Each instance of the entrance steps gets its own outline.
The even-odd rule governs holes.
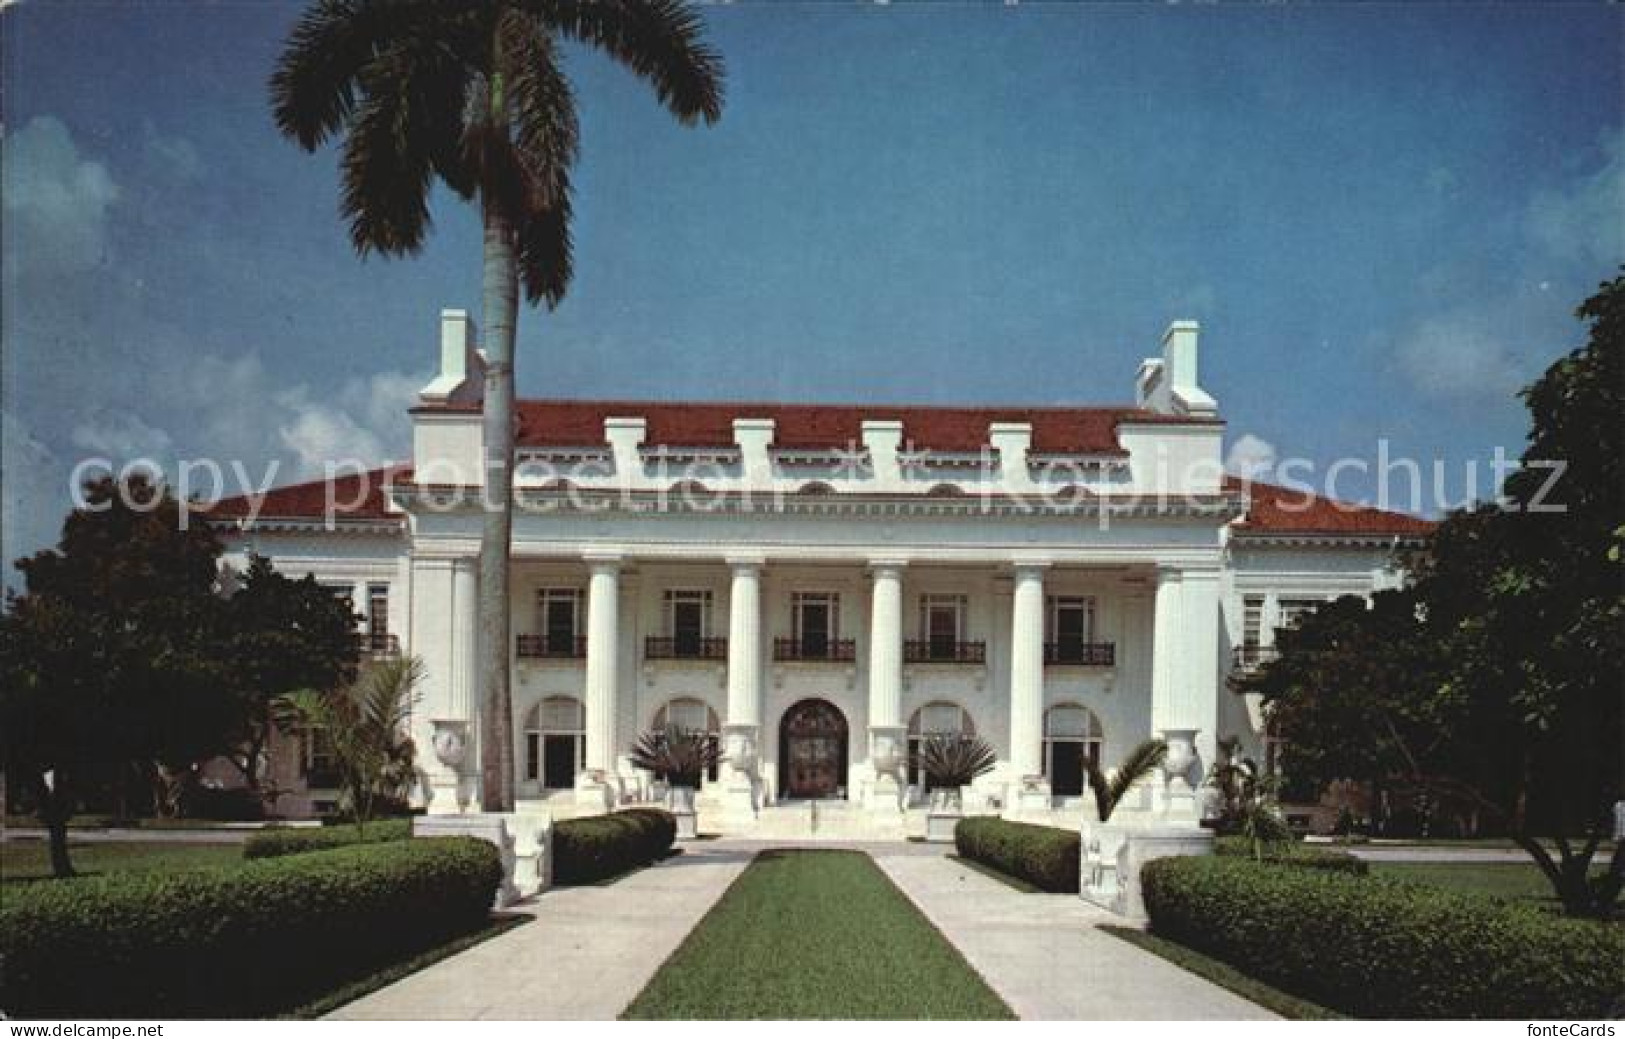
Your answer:
[[[862,806],[843,801],[821,800],[773,804],[761,807],[754,818],[730,818],[719,813],[711,817],[717,825],[712,825],[701,808],[700,831],[720,833],[725,836],[771,841],[896,841],[924,831],[924,812],[873,812]]]

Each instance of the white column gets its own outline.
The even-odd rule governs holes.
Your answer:
[[[450,712],[453,717],[466,718],[472,723],[476,716],[475,691],[478,687],[477,674],[479,656],[477,614],[477,566],[474,558],[458,558],[453,564],[452,597],[452,659]]]
[[[1218,632],[1218,570],[1205,568],[1159,568],[1154,613],[1152,711],[1153,729],[1170,743],[1164,771],[1168,781],[1165,806],[1169,813],[1194,818],[1198,810],[1194,793],[1203,772],[1213,758],[1219,689]]]
[[[586,759],[583,774],[578,779],[578,802],[591,807],[607,806],[611,803],[616,755],[615,736],[617,709],[619,640],[619,576],[621,561],[619,556],[587,556],[590,574],[588,593],[585,693]]]
[[[1015,568],[1012,598],[1012,631],[1010,685],[1010,759],[1014,777],[1019,781],[1042,774],[1044,590],[1044,565],[1022,564]],[[1031,807],[1047,807],[1047,796],[1044,804]]]
[[[761,587],[762,557],[740,556],[727,559],[732,571],[730,594],[727,690],[727,716],[725,727],[726,779],[722,795],[726,810],[739,814],[753,813],[757,805],[760,718],[762,692]]]
[[[900,560],[878,560],[871,563],[872,587],[870,617],[868,693],[869,709],[869,760],[874,773],[867,800],[871,808],[883,811],[896,811],[901,805],[901,786],[899,773],[903,764],[906,734],[901,718],[902,672],[902,574],[904,562]]]
[[[1214,758],[1218,734],[1218,696],[1230,694],[1222,688],[1219,629],[1221,621],[1219,603],[1219,575],[1216,567],[1186,570],[1181,594],[1182,620],[1180,663],[1181,667],[1177,717],[1181,727],[1197,730],[1196,744],[1197,766],[1192,772],[1192,782],[1198,785]]]
[[[1271,590],[1266,592],[1263,599],[1260,617],[1259,643],[1260,647],[1274,647],[1276,630],[1280,623],[1280,606],[1278,592]]]
[[[413,593],[408,621],[410,651],[424,663],[421,709],[414,711],[414,738],[432,753],[421,756],[430,780],[426,808],[432,814],[455,813],[466,808],[475,797],[477,755],[474,694],[469,670],[478,650],[473,645],[475,593],[459,585],[459,567],[470,565],[468,560],[415,556],[410,564]]]

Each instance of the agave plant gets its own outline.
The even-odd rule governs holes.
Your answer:
[[[918,759],[919,766],[931,787],[949,789],[954,791],[973,782],[978,777],[992,770],[996,761],[996,754],[986,740],[975,736],[955,736],[939,735],[928,737],[921,742]]]
[[[1106,823],[1121,800],[1134,785],[1161,765],[1168,751],[1166,743],[1158,738],[1142,742],[1132,749],[1115,770],[1107,775],[1093,762],[1086,762],[1087,778],[1095,799],[1099,821]]]
[[[724,759],[715,737],[705,733],[676,726],[668,726],[662,730],[645,732],[638,737],[629,757],[635,766],[652,772],[672,785],[682,787],[699,787],[702,775]]]
[[[280,725],[322,730],[330,742],[339,775],[341,804],[352,814],[358,826],[370,819],[379,803],[404,801],[415,781],[415,747],[408,730],[409,715],[419,696],[417,689],[425,671],[421,660],[415,657],[376,660],[367,666],[350,686],[330,691],[303,689],[291,692],[278,699],[275,710]]]

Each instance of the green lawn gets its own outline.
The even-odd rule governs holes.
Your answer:
[[[1369,862],[1371,873],[1376,876],[1446,887],[1464,893],[1490,896],[1509,901],[1532,903],[1554,909],[1559,907],[1549,882],[1533,862],[1513,863],[1395,863]]]
[[[1013,1019],[1013,1013],[867,856],[855,851],[769,851],[759,855],[694,929],[621,1016],[636,1020],[703,1019]]]
[[[75,842],[70,840],[70,858],[78,874],[93,874],[129,870],[152,870],[175,871],[238,865],[242,860],[241,843],[224,844],[169,842]],[[0,843],[0,883],[34,882],[51,876],[48,847],[44,840],[11,840]]]

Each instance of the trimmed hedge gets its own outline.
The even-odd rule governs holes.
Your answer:
[[[352,824],[315,828],[270,828],[256,832],[244,843],[243,854],[244,859],[270,858],[357,845],[407,840],[412,837],[412,818],[396,818],[368,822],[360,831]]]
[[[1295,842],[1266,849],[1263,862],[1344,873],[1365,877],[1369,872],[1369,865],[1365,860],[1343,851]],[[1250,843],[1243,838],[1234,836],[1219,837],[1215,844],[1216,854],[1229,857],[1244,857],[1256,862]]]
[[[266,1016],[300,1005],[332,988],[484,926],[503,870],[496,849],[472,838],[441,838],[343,848],[216,869],[167,874],[134,872],[7,886],[0,912],[0,1003],[11,1016],[58,1018],[233,1018]]]
[[[558,885],[585,884],[607,879],[659,860],[668,854],[676,838],[676,820],[670,813],[660,809],[633,808],[606,815],[561,821],[554,825],[553,880]]]
[[[1008,821],[994,817],[967,817],[956,824],[954,836],[957,854],[1028,882],[1047,892],[1075,893],[1079,891],[1080,839],[1079,831]]]
[[[1225,962],[1270,985],[1342,1013],[1361,1018],[1498,1019],[1593,1019],[1608,1016],[1625,987],[1625,929],[1607,924],[1564,918],[1486,898],[1376,877],[1361,878],[1315,869],[1287,868],[1228,857],[1166,858],[1145,865],[1141,885],[1153,932]]]

